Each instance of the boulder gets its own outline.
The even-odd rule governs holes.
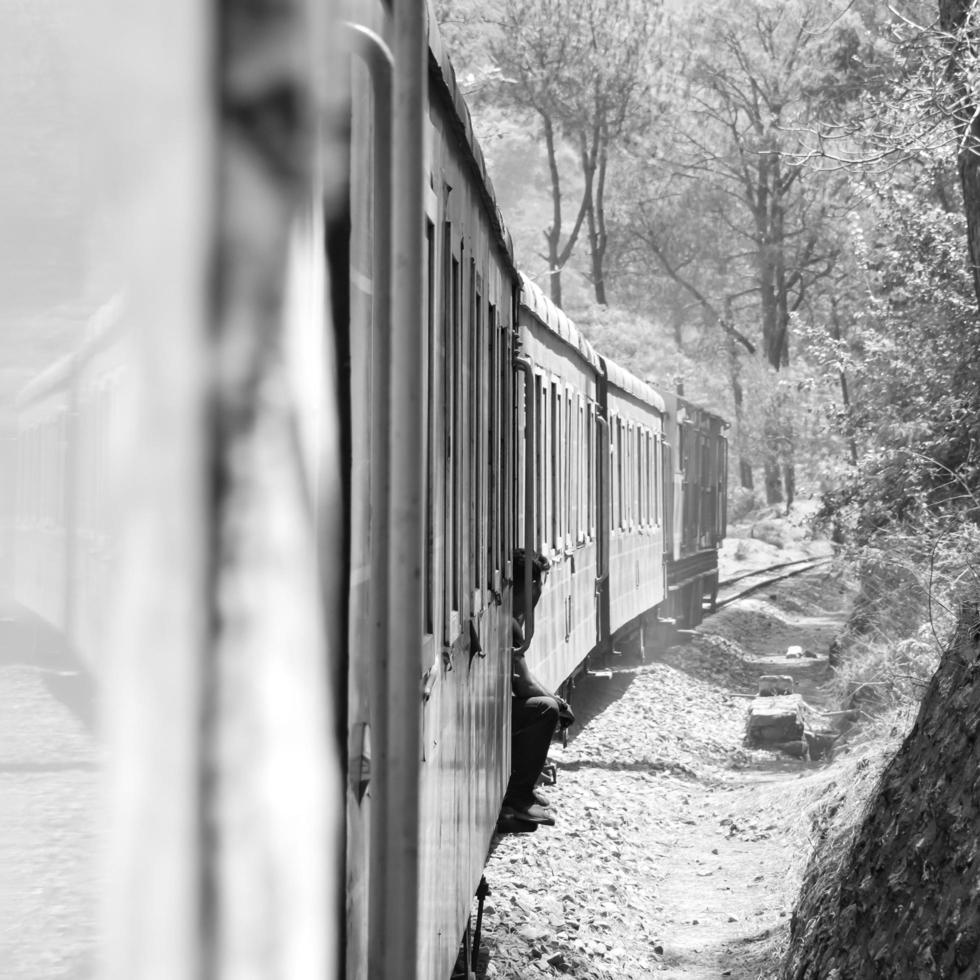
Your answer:
[[[784,695],[789,695],[793,693],[794,684],[793,677],[789,675],[764,675],[759,678],[758,693],[759,697],[770,697]]]
[[[793,694],[778,696],[760,696],[751,703],[748,714],[746,733],[749,741],[756,744],[768,744],[783,743],[802,740],[805,728],[804,715],[804,702],[800,695]]]
[[[763,520],[755,523],[751,528],[750,536],[765,542],[777,548],[782,549],[792,543],[800,541],[804,535],[800,529],[788,525],[785,521],[775,520]]]

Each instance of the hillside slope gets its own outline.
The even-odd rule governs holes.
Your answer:
[[[905,980],[924,978],[967,980],[980,976],[980,840],[977,833],[980,805],[980,607],[975,602],[961,608],[958,629],[922,701],[915,725],[885,771],[860,823],[831,835],[810,863],[792,923],[791,944],[783,969],[784,980]]]

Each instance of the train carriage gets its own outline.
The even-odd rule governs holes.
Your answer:
[[[667,440],[669,448],[664,461],[665,470],[670,473],[671,491],[664,496],[667,512],[665,550],[668,595],[667,613],[682,627],[693,628],[702,622],[705,608],[714,605],[718,586],[718,549],[724,537],[727,519],[727,440],[724,434],[727,424],[723,419],[676,394],[663,393],[667,407]]]
[[[605,360],[606,390],[609,448],[609,486],[608,497],[609,559],[602,573],[609,578],[603,593],[608,596],[608,632],[610,636],[640,617],[654,619],[666,595],[663,558],[664,536],[662,502],[663,498],[662,449],[664,442],[665,402],[655,390],[610,361]]]
[[[568,317],[550,302],[535,283],[525,277],[522,286],[520,322],[520,356],[528,367],[519,389],[519,411],[524,423],[517,447],[518,540],[549,558],[552,566],[547,586],[533,615],[534,643],[527,654],[529,666],[545,685],[557,690],[596,646],[599,633],[596,583],[599,576],[602,535],[601,504],[598,489],[601,460],[603,414],[599,399],[601,366],[599,358]],[[528,483],[532,488],[531,506],[526,505]],[[528,399],[533,399],[533,413],[528,413]]]
[[[110,457],[125,415],[125,399],[130,377],[120,339],[120,297],[101,306],[86,322],[78,349],[56,361],[25,386],[16,401],[17,451],[13,538],[13,596],[18,605],[31,648],[49,657],[74,658],[91,671],[97,672],[111,611],[111,580],[117,545],[109,482]]]
[[[655,390],[610,360],[599,356],[570,320],[526,277],[521,293],[520,354],[527,364],[525,388],[519,391],[519,415],[524,420],[523,437],[517,440],[518,501],[525,501],[528,480],[534,489],[518,515],[518,540],[547,556],[553,567],[533,620],[534,642],[527,655],[533,672],[556,690],[584,668],[591,653],[607,657],[623,636],[655,625],[665,598],[663,473],[665,402]],[[527,513],[533,526],[527,536]]]
[[[469,116],[434,26],[429,22],[419,141],[413,148],[394,141],[388,19],[384,7],[367,6],[371,21],[353,27],[352,140],[348,255],[350,290],[341,345],[348,353],[350,549],[348,738],[350,747],[348,793],[348,977],[383,976],[395,954],[401,976],[449,976],[483,866],[509,771],[509,694],[512,423],[512,354],[518,277]],[[392,437],[392,372],[415,383],[419,397],[422,452],[409,476],[422,491],[417,583],[387,579],[395,461]],[[417,247],[422,299],[419,310],[400,305],[391,252],[392,220],[407,155],[414,152],[422,159]],[[391,663],[405,658],[406,709],[418,722],[418,744],[399,740],[387,727]],[[385,589],[405,591],[417,586],[421,633],[413,637],[389,620]],[[400,331],[416,336],[419,348],[412,366],[397,357],[392,340]],[[401,931],[405,947],[393,953],[389,922],[397,916],[415,926]],[[399,796],[412,829],[396,827],[393,802]]]

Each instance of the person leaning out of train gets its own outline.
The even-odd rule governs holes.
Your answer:
[[[531,639],[525,637],[524,589],[526,564],[523,549],[518,549],[514,556],[514,601],[512,679],[512,769],[501,816],[504,822],[515,820],[533,824],[554,825],[555,820],[547,798],[535,787],[547,760],[548,750],[556,727],[567,728],[575,719],[566,701],[539,682],[526,663],[525,654]],[[538,602],[550,568],[548,558],[536,553],[531,563],[531,588],[532,606]]]

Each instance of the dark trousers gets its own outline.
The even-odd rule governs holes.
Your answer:
[[[540,696],[527,699],[512,698],[512,769],[505,800],[509,804],[526,804],[532,802],[532,791],[546,761],[550,744],[559,718],[558,702],[552,697]]]

